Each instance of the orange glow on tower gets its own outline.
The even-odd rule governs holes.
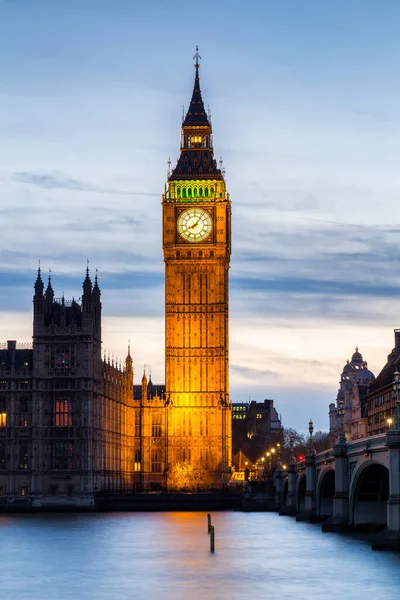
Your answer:
[[[215,485],[227,479],[231,462],[231,406],[229,397],[228,314],[228,278],[231,238],[231,202],[225,186],[224,174],[214,158],[211,121],[205,110],[200,90],[199,71],[199,55],[196,48],[194,89],[187,113],[183,121],[180,154],[177,164],[168,178],[168,184],[163,199],[163,245],[165,268],[166,402],[168,414],[167,448],[167,468],[183,461],[202,467],[212,476]]]

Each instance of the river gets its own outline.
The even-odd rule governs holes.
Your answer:
[[[6,600],[204,600],[236,599],[301,600],[398,600],[400,592],[400,554],[372,552],[367,541],[352,537],[321,532],[319,527],[270,513],[219,512],[212,515],[216,531],[214,555],[210,555],[205,513],[181,513],[128,513],[29,515],[0,515],[1,558],[0,563],[0,598]]]

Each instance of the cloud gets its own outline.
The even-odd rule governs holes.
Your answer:
[[[61,172],[55,171],[47,173],[20,171],[22,172],[16,172],[11,175],[11,180],[18,183],[22,183],[31,185],[48,190],[55,190],[59,189],[66,190],[84,192],[89,192],[105,194],[125,195],[132,196],[155,196],[160,197],[159,193],[133,191],[110,188],[103,188],[85,181],[72,178]]]

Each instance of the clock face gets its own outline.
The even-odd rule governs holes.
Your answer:
[[[186,240],[192,242],[201,242],[207,239],[211,233],[212,229],[212,220],[210,214],[204,210],[199,208],[191,208],[180,214],[177,225],[180,236]]]

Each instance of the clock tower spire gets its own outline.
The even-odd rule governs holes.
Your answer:
[[[196,47],[194,85],[190,104],[182,123],[180,152],[177,164],[168,177],[166,192],[163,197],[163,246],[165,266],[166,394],[169,399],[166,464],[168,471],[178,462],[188,462],[207,471],[210,484],[221,486],[228,477],[231,461],[231,407],[229,399],[228,324],[228,274],[230,258],[231,224],[231,204],[226,189],[224,175],[214,158],[211,122],[205,110],[200,87],[199,62],[200,56]]]

